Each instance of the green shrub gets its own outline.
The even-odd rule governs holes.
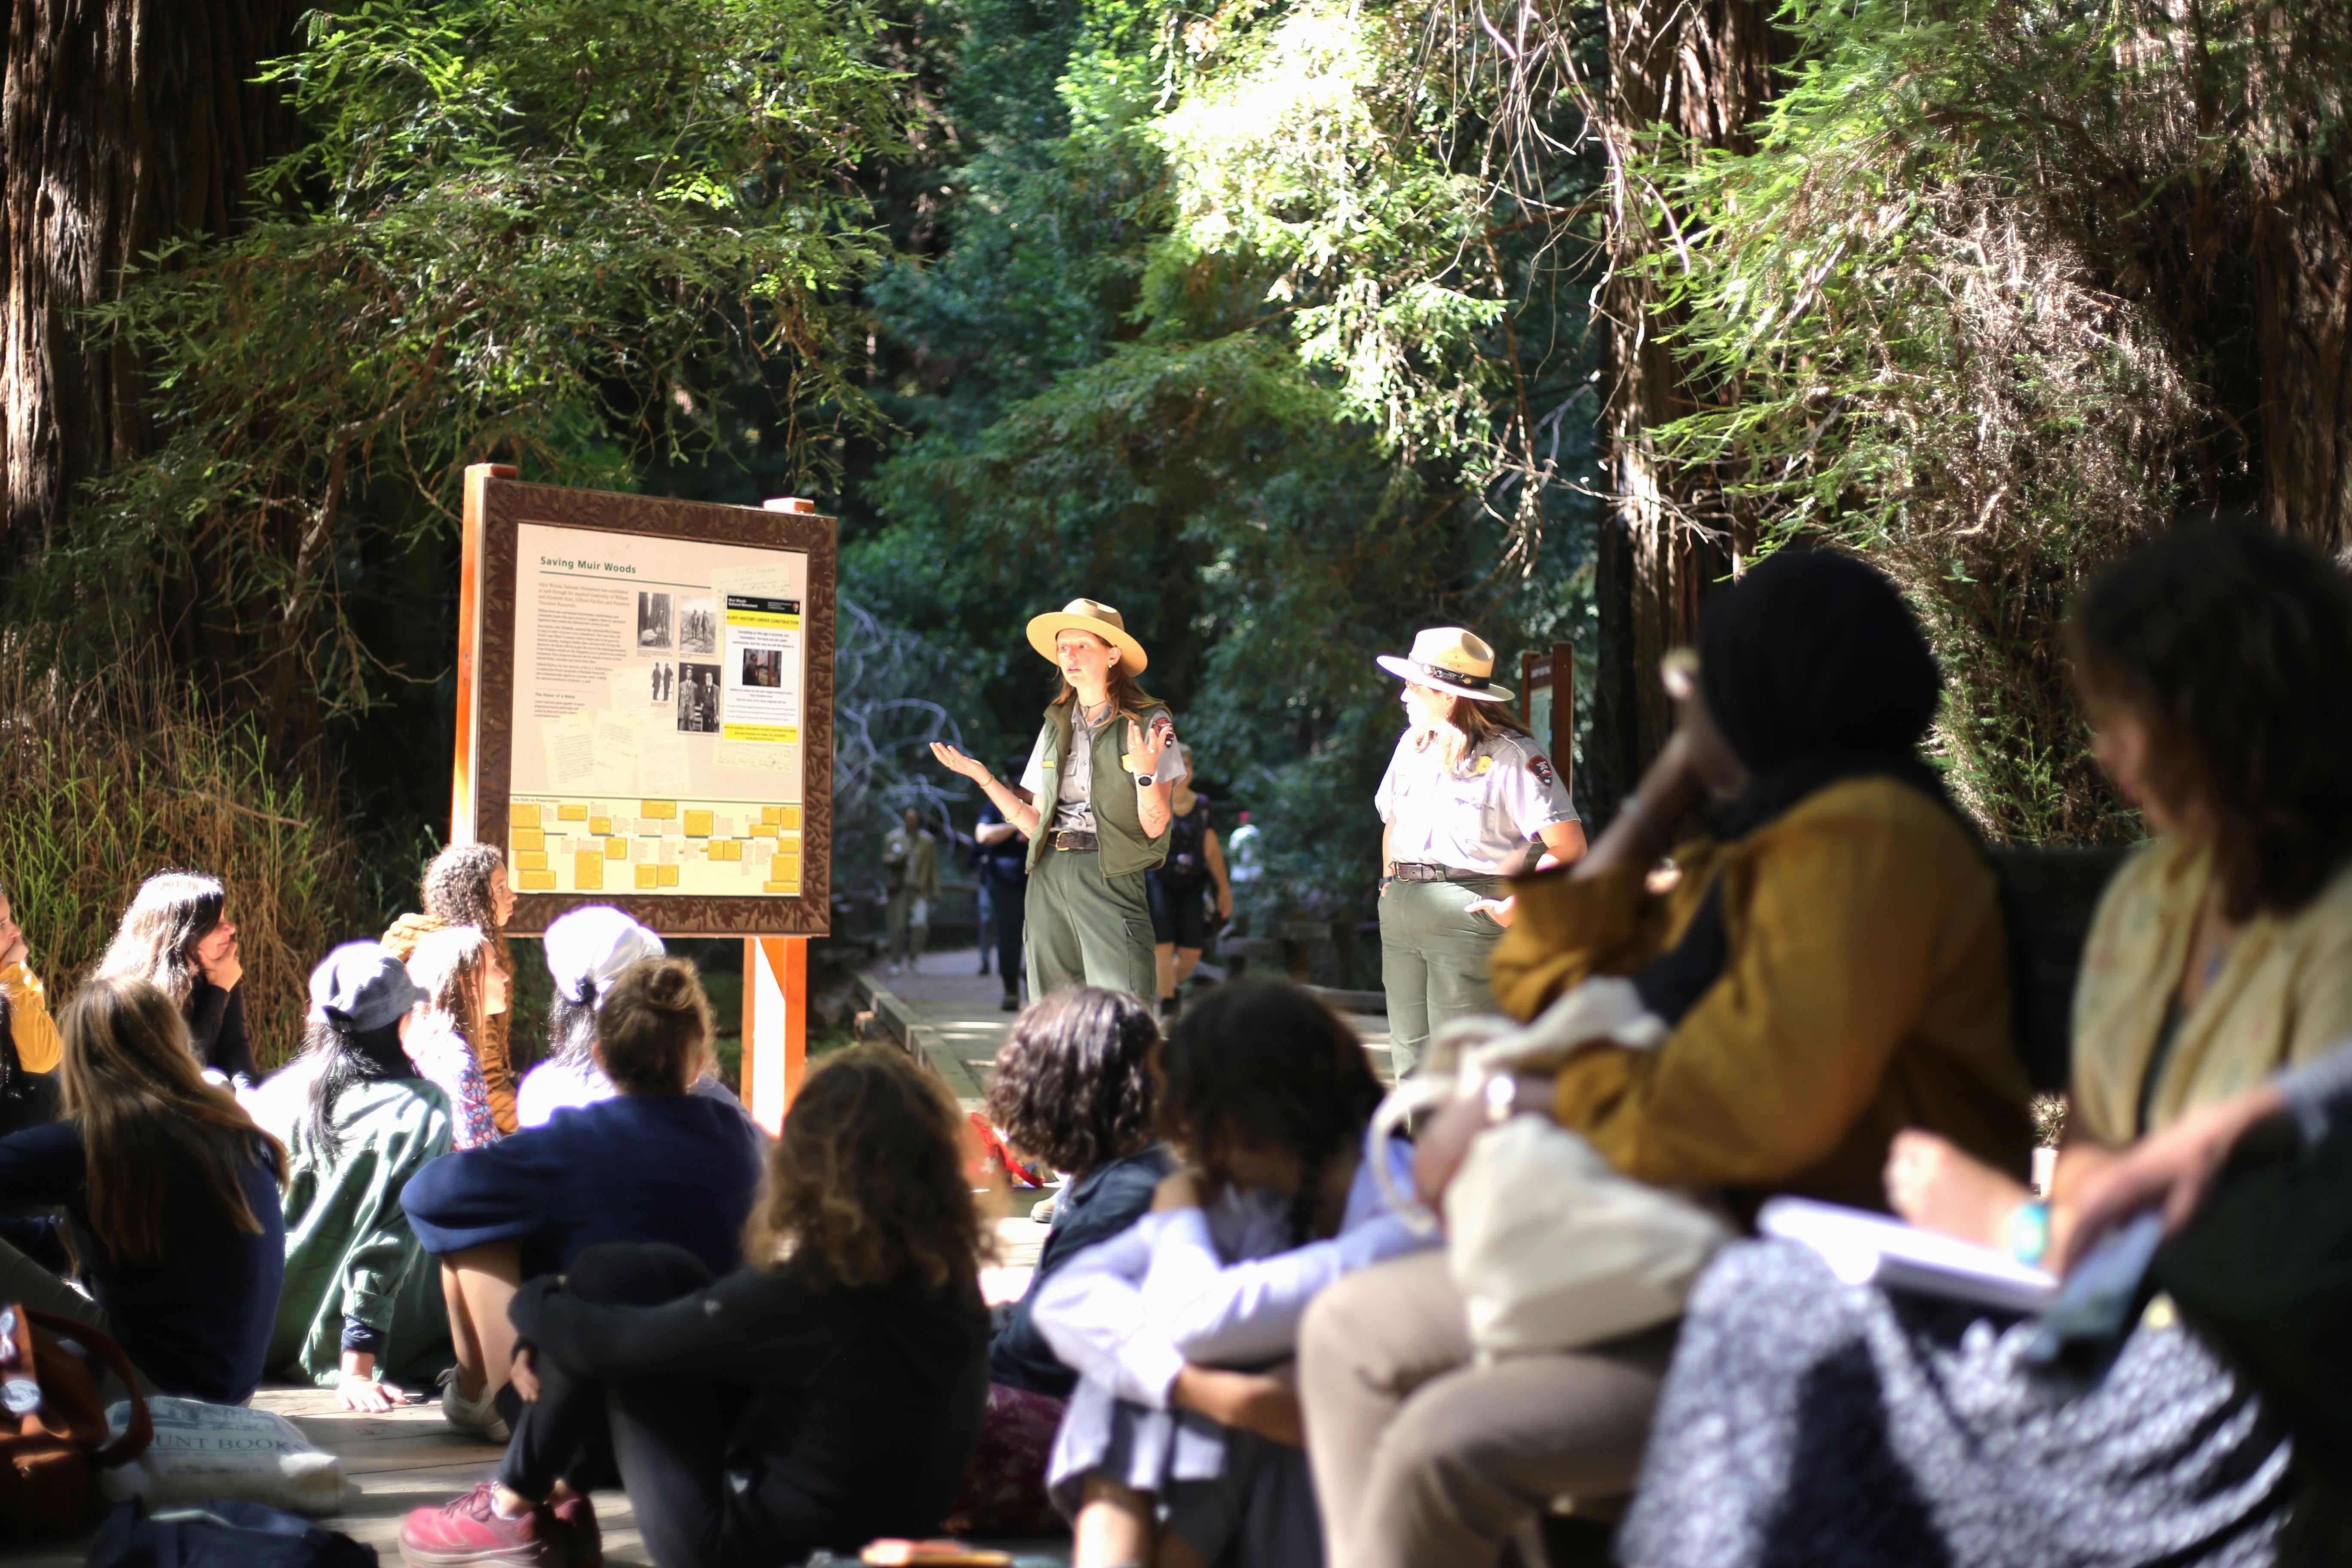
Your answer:
[[[331,805],[267,752],[254,718],[220,719],[176,689],[123,668],[81,681],[62,678],[20,639],[0,647],[0,874],[56,1008],[102,955],[123,908],[142,879],[167,867],[198,869],[218,877],[227,888],[229,916],[239,927],[247,1017],[258,1062],[274,1066],[299,1046],[309,970],[334,942],[373,932],[358,903],[358,856]]]

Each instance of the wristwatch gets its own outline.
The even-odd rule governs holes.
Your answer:
[[[1157,782],[1154,774],[1143,773],[1135,775],[1135,781],[1139,787],[1150,787]]]

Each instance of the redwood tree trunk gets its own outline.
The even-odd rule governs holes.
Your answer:
[[[1611,390],[1604,430],[1614,499],[1599,545],[1601,647],[1588,784],[1597,814],[1604,821],[1669,735],[1673,718],[1657,677],[1661,655],[1695,638],[1699,614],[1747,546],[1741,520],[1724,503],[1719,476],[1675,468],[1660,458],[1651,433],[1696,408],[1696,397],[1660,336],[1672,322],[1628,268],[1661,239],[1646,195],[1629,184],[1625,170],[1662,129],[1702,145],[1746,152],[1752,144],[1746,130],[1769,97],[1777,42],[1769,0],[1609,0],[1607,140],[1616,201],[1612,280],[1604,297]]]
[[[2352,126],[2346,118],[2352,110],[2352,21],[2342,5],[2282,5],[2257,18],[2253,113],[2254,269],[2267,510],[2272,525],[2305,538],[2340,560],[2352,559]]]
[[[292,49],[296,0],[12,0],[0,107],[0,394],[5,399],[0,464],[5,503],[0,558],[14,562],[58,542],[77,485],[147,446],[152,436],[141,416],[137,367],[121,350],[99,344],[79,313],[118,295],[123,273],[170,237],[224,233],[238,216],[249,171],[290,147],[296,126],[278,92],[252,83],[257,65]]]

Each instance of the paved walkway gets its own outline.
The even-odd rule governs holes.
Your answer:
[[[1002,1011],[1002,987],[995,975],[980,975],[974,949],[927,953],[913,969],[893,975],[880,960],[867,966],[860,976],[873,991],[886,992],[904,1006],[906,1023],[919,1032],[911,1045],[929,1058],[967,1109],[979,1109],[998,1052],[1003,1044],[1014,1015]],[[1351,1023],[1366,1044],[1375,1071],[1384,1083],[1390,1081],[1387,1017],[1371,1014],[1349,1014]]]

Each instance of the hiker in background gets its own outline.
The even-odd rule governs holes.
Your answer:
[[[1416,1186],[1436,1205],[1478,1132],[1518,1114],[1546,1114],[1634,1180],[1714,1192],[1744,1215],[1778,1192],[1877,1209],[1888,1143],[1906,1124],[1932,1127],[1987,1163],[2024,1174],[2032,1143],[1998,875],[1919,748],[1938,707],[1942,677],[1917,620],[1892,583],[1863,562],[1829,552],[1782,552],[1756,565],[1706,610],[1693,673],[1680,658],[1660,672],[1681,704],[1677,731],[1591,853],[1570,866],[1516,879],[1513,923],[1493,955],[1494,990],[1510,1016],[1530,1020],[1572,986],[1607,981],[1626,991],[1648,1048],[1590,1044],[1549,1077],[1519,1073],[1436,1114],[1417,1142]],[[1560,1495],[1602,1504],[1630,1493],[1675,1332],[1671,1324],[1602,1344],[1487,1360],[1475,1355],[1465,1298],[1444,1258],[1433,1255],[1367,1269],[1318,1300],[1302,1335],[1301,1387],[1333,1559],[1357,1568],[1491,1563]],[[1649,874],[1670,850],[1683,874],[1669,890],[1652,891]],[[1709,800],[1727,809],[1720,845],[1697,837]]]
[[[1072,986],[1034,1003],[1014,1021],[990,1085],[987,1114],[1010,1144],[1061,1173],[1061,1193],[1034,1273],[1024,1296],[1003,1310],[989,1346],[992,1384],[981,1448],[963,1494],[950,1515],[950,1529],[962,1534],[1054,1534],[1062,1523],[1045,1490],[1046,1458],[1077,1374],[1056,1356],[1032,1320],[1032,1307],[1046,1282],[1076,1255],[1128,1229],[1150,1208],[1156,1188],[1176,1165],[1155,1124],[1156,1089],[1150,1060],[1161,1038],[1149,1007],[1124,991]]]
[[[236,927],[226,912],[226,891],[218,879],[194,871],[169,870],[150,877],[136,892],[95,973],[99,978],[146,980],[171,996],[188,1024],[191,1047],[199,1065],[241,1090],[257,1082],[241,987],[242,970]]]
[[[419,941],[435,930],[462,926],[475,928],[489,940],[492,961],[502,980],[488,989],[497,997],[509,998],[517,969],[504,931],[516,903],[503,854],[489,844],[459,844],[444,848],[428,866],[420,882],[421,913],[403,914],[384,933],[382,945],[404,963],[411,958]],[[510,1008],[502,998],[484,1015],[478,1033],[466,1037],[480,1072],[494,1126],[503,1135],[519,1125],[515,1100],[517,1086],[509,1042]]]
[[[2071,1244],[2078,1196],[2136,1143],[2352,1044],[2352,583],[2308,544],[2263,528],[2180,527],[2158,535],[2093,584],[2069,624],[2069,652],[2100,762],[2153,832],[2107,886],[2086,941],[2076,989],[2065,1139],[2045,1202],[2018,1178],[1922,1130],[1897,1139],[1884,1176],[1892,1206],[1917,1225],[2008,1251],[2028,1264]],[[1727,1247],[1695,1290],[1628,1538],[1645,1568],[1769,1559],[1858,1565],[1946,1562],[2021,1568],[2070,1559],[2116,1563],[2270,1563],[2293,1492],[2285,1434],[2235,1373],[2168,1311],[2139,1319],[2092,1389],[2071,1402],[2035,1399],[2021,1358],[2034,1324],[1991,1324],[1965,1308],[1923,1315],[1878,1290],[1846,1286],[1812,1253],[1782,1242]],[[1754,1415],[1731,1429],[1716,1415],[1728,1396]]]
[[[1029,839],[1025,931],[1030,995],[1039,997],[1069,984],[1121,988],[1147,1000],[1156,994],[1145,873],[1165,858],[1172,790],[1187,777],[1170,712],[1138,684],[1148,657],[1115,608],[1083,598],[1029,622],[1026,635],[1033,648],[1056,665],[1055,690],[1019,784],[1027,801],[957,747],[934,741],[931,751],[943,766],[979,784],[988,799]]]
[[[63,1013],[61,1073],[65,1119],[0,1140],[0,1206],[61,1206],[89,1295],[85,1297],[4,1242],[0,1244],[0,1300],[64,1313],[109,1332],[158,1393],[219,1404],[242,1404],[259,1383],[286,1264],[278,1194],[288,1176],[284,1149],[256,1127],[230,1092],[205,1080],[188,1047],[185,1023],[169,998],[144,980],[92,980],[82,985]]]
[[[597,1013],[603,999],[622,971],[641,959],[662,956],[665,952],[660,937],[610,906],[592,906],[569,911],[549,926],[541,944],[553,988],[548,1025],[548,1057],[525,1078],[518,1094],[518,1121],[525,1128],[545,1125],[558,1111],[613,1098],[616,1089],[595,1062],[593,1052]],[[723,1101],[750,1121],[738,1098],[718,1079],[715,1062],[708,1062],[688,1091]]]
[[[1174,1017],[1181,987],[1201,960],[1210,931],[1203,898],[1213,890],[1217,921],[1228,921],[1233,914],[1233,895],[1222,847],[1210,819],[1210,801],[1192,789],[1192,760],[1189,746],[1178,747],[1187,774],[1171,795],[1171,826],[1166,861],[1146,875],[1154,934],[1159,1005],[1162,1019]]]
[[[1074,1257],[1037,1290],[1033,1321],[1060,1361],[1081,1374],[1056,1436],[1047,1478],[1055,1501],[1075,1521],[1075,1568],[1169,1562],[1171,1544],[1229,1568],[1311,1568],[1322,1559],[1320,1531],[1293,1385],[1276,1367],[1293,1357],[1299,1320],[1318,1293],[1353,1270],[1431,1246],[1388,1207],[1372,1168],[1377,1159],[1402,1185],[1412,1156],[1402,1140],[1368,1149],[1366,1132],[1381,1091],[1353,1030],[1309,993],[1286,982],[1245,978],[1213,990],[1182,1016],[1160,1052],[1159,1122],[1185,1162],[1159,1185],[1151,1212],[1131,1228]]]
[[[56,1074],[61,1057],[60,1037],[48,1011],[45,988],[33,967],[28,943],[7,889],[0,886],[0,1136],[57,1120],[60,1107],[60,1081]]]
[[[402,1529],[402,1552],[411,1565],[594,1563],[596,1529],[567,1467],[592,1432],[605,1431],[649,1558],[670,1568],[798,1563],[822,1549],[852,1556],[874,1538],[933,1535],[970,1468],[986,1403],[988,1316],[976,1280],[990,1242],[963,1161],[961,1115],[933,1077],[893,1047],[865,1046],[836,1054],[811,1074],[769,1158],[767,1182],[744,1237],[747,1267],[715,1280],[702,1260],[677,1246],[610,1244],[586,1249],[564,1273],[530,1279],[514,1299],[511,1320],[529,1350],[515,1362],[516,1385],[535,1408],[518,1430],[495,1477],[445,1507],[413,1511]]]
[[[449,1100],[455,1121],[454,1145],[461,1151],[496,1141],[501,1134],[493,1117],[477,1043],[488,1037],[489,1019],[506,1015],[509,984],[489,937],[474,926],[447,926],[426,933],[417,942],[405,966],[425,996],[403,1038],[404,1049],[420,1075],[441,1089]]]
[[[593,1059],[616,1093],[486,1147],[436,1161],[409,1184],[403,1200],[416,1236],[439,1262],[457,1361],[442,1392],[444,1415],[452,1426],[503,1443],[525,1405],[509,1384],[516,1340],[508,1308],[522,1279],[569,1268],[587,1247],[605,1242],[669,1242],[684,1247],[717,1276],[739,1267],[740,1234],[759,1182],[765,1150],[754,1124],[721,1101],[688,1092],[709,1066],[712,1021],[708,1000],[692,965],[681,958],[657,957],[633,962],[614,978],[594,1016]]]
[[[922,826],[921,811],[912,805],[902,811],[900,826],[885,839],[883,864],[887,898],[887,913],[889,950],[889,973],[896,975],[905,969],[919,972],[920,957],[927,947],[930,910],[938,899],[940,888],[937,841]]]
[[[1024,917],[1027,841],[991,798],[982,804],[974,836],[978,858],[978,880],[988,894],[994,927],[996,969],[1003,986],[1002,1010],[1018,1013],[1024,969]],[[1006,776],[1017,776],[1026,760],[1016,757],[1005,770]],[[1017,800],[1027,805],[1027,793],[1010,786],[1009,793]]]
[[[1439,627],[1420,632],[1408,657],[1379,656],[1380,667],[1405,682],[1401,699],[1409,720],[1374,797],[1384,826],[1380,908],[1383,979],[1394,1073],[1402,1079],[1419,1064],[1435,1030],[1453,1017],[1497,1010],[1487,973],[1489,959],[1512,913],[1503,879],[1532,841],[1540,839],[1546,866],[1573,861],[1585,852],[1584,831],[1560,775],[1507,708],[1514,693],[1491,680],[1493,648],[1463,627]]]
[[[274,1376],[336,1387],[343,1407],[369,1412],[391,1409],[404,1383],[428,1385],[449,1359],[449,1339],[437,1271],[413,1234],[400,1199],[416,1173],[452,1148],[452,1111],[442,1090],[417,1077],[400,1042],[413,1008],[426,999],[400,963],[375,942],[352,942],[335,949],[312,973],[310,1017],[304,1054],[280,1077],[302,1087],[289,1135],[289,1179],[285,1196],[286,1273],[267,1363]]]

